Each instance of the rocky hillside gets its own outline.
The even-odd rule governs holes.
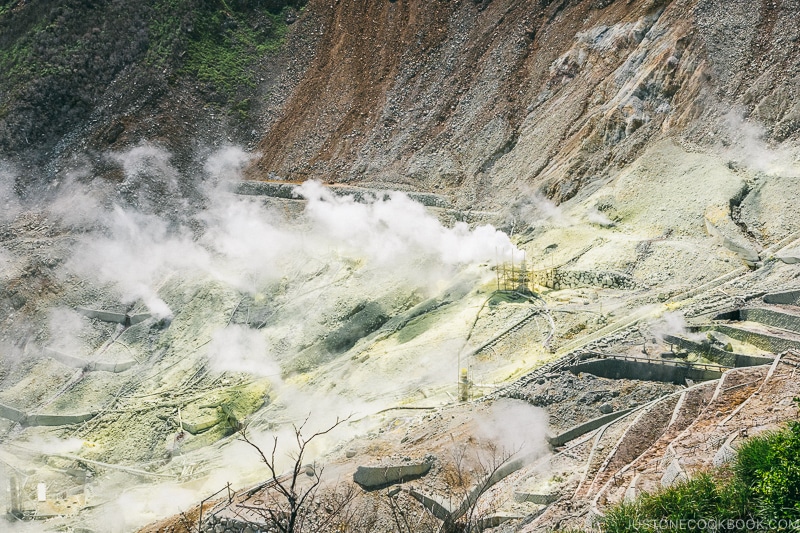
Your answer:
[[[534,186],[558,202],[574,196],[583,186],[602,179],[635,159],[648,144],[663,136],[678,136],[705,144],[730,143],[733,133],[722,118],[731,110],[766,126],[766,139],[778,142],[798,139],[797,70],[800,58],[796,43],[800,33],[793,2],[635,1],[508,1],[452,2],[312,2],[298,30],[321,33],[317,52],[276,123],[270,126],[260,148],[264,154],[251,175],[299,180],[311,177],[332,181],[381,181],[452,192],[463,205],[496,203],[501,189]]]
[[[329,182],[381,182],[397,187],[448,192],[461,206],[497,204],[507,193],[533,186],[559,203],[632,162],[651,142],[666,135],[711,146],[735,146],[743,117],[762,128],[767,143],[796,142],[800,115],[796,95],[800,30],[795,2],[643,1],[486,1],[430,2],[376,0],[367,2],[313,0],[300,10],[296,2],[186,2],[73,2],[50,8],[40,2],[6,2],[0,12],[0,64],[7,74],[0,83],[0,145],[6,158],[50,164],[51,180],[69,156],[129,146],[142,140],[157,141],[188,156],[197,143],[241,142],[257,148],[262,155],[248,173],[253,179],[318,180]]]
[[[394,501],[436,530],[442,522],[463,524],[473,489],[492,496],[481,516],[512,531],[591,526],[615,503],[727,461],[747,435],[774,429],[796,415],[794,374],[800,343],[800,215],[799,0],[752,2],[713,0],[66,0],[0,1],[0,478],[11,483],[0,499],[23,531],[56,530],[129,531],[173,514],[169,527],[204,531],[266,529],[264,499],[274,496],[271,472],[237,436],[244,423],[255,440],[291,453],[293,424],[313,432],[347,418],[307,451],[337,481],[353,479],[354,472],[401,471],[388,491],[350,487],[379,530],[390,530]],[[536,448],[481,489],[481,468],[524,426]],[[421,479],[412,486],[401,472],[409,465]],[[319,478],[302,463],[305,482]]]
[[[0,157],[47,173],[41,180],[52,181],[69,167],[97,161],[104,152],[146,141],[160,143],[179,154],[190,154],[195,141],[220,142],[234,138],[241,143],[256,137],[257,115],[272,104],[265,94],[289,61],[279,53],[286,44],[289,25],[296,20],[304,2],[294,0],[232,1],[209,2],[190,0],[148,2],[92,1],[74,0],[59,2],[12,0],[0,4],[0,96]],[[29,176],[21,181],[29,183],[35,179]]]

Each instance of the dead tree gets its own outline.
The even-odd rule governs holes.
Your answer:
[[[411,493],[430,512],[441,520],[437,533],[473,533],[483,531],[491,526],[491,515],[498,507],[498,501],[486,501],[486,495],[494,484],[521,467],[526,459],[516,457],[520,450],[509,452],[499,449],[492,444],[488,449],[488,453],[481,454],[478,450],[471,450],[464,444],[456,447],[451,453],[451,460],[443,465],[444,478],[450,498],[450,504]],[[406,530],[398,528],[401,532]]]
[[[349,420],[349,416],[344,419],[337,418],[335,423],[326,429],[314,433],[307,438],[302,433],[308,422],[308,416],[300,426],[292,425],[297,448],[296,455],[289,455],[293,462],[289,473],[281,474],[277,468],[276,454],[278,446],[278,437],[274,436],[271,452],[265,453],[260,446],[253,442],[248,435],[246,425],[239,429],[240,438],[255,449],[273,477],[266,491],[270,496],[270,501],[257,511],[265,521],[282,533],[302,533],[306,531],[325,531],[337,518],[341,518],[347,507],[355,496],[355,490],[347,491],[335,490],[320,493],[323,469],[304,464],[307,447],[314,439],[329,433],[341,424]],[[317,505],[323,508],[320,512],[316,512]]]
[[[458,453],[454,454],[455,472],[462,490],[454,488],[454,492],[461,495],[462,500],[459,506],[453,510],[448,519],[444,521],[442,529],[443,533],[471,533],[480,532],[490,527],[490,515],[497,510],[500,503],[496,501],[486,502],[486,494],[492,486],[511,473],[519,469],[524,464],[524,459],[516,458],[520,450],[509,452],[498,448],[492,443],[487,456],[476,452],[475,459],[476,464],[474,468],[477,482],[469,491],[462,483],[468,476],[462,471],[467,467],[463,457],[457,460]]]
[[[403,491],[397,489],[387,491],[385,495],[385,502],[388,508],[392,526],[395,533],[441,533],[442,526],[426,507],[423,512],[412,512],[412,502],[407,499],[404,501],[399,501]]]

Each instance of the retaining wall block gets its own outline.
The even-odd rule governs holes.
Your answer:
[[[394,466],[379,466],[373,467],[359,466],[353,476],[353,481],[366,489],[375,489],[385,487],[389,485],[414,479],[421,477],[428,473],[431,467],[430,462],[422,462],[422,463]]]

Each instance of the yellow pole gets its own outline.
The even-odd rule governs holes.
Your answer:
[[[463,402],[467,402],[469,395],[469,385],[468,372],[466,368],[461,368],[460,374],[459,385],[459,400]]]

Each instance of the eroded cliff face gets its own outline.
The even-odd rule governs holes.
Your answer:
[[[293,33],[318,35],[313,58],[258,146],[263,155],[250,170],[250,178],[297,180],[314,178],[329,182],[379,182],[388,186],[450,192],[460,206],[497,207],[521,189],[540,190],[557,202],[571,198],[586,185],[604,179],[635,159],[650,142],[668,136],[705,144],[731,143],[731,111],[764,125],[768,139],[777,142],[797,140],[799,105],[795,98],[799,68],[797,2],[632,1],[524,2],[510,0],[445,2],[387,1],[353,2],[312,1]]]
[[[707,146],[731,146],[744,118],[763,127],[769,143],[796,143],[800,123],[797,1],[643,0],[490,0],[432,1],[406,0],[233,2],[229,8],[190,0],[145,6],[110,3],[83,4],[76,0],[55,9],[35,2],[5,2],[0,10],[7,78],[0,85],[0,158],[16,162],[29,176],[16,180],[34,196],[39,185],[56,182],[79,167],[115,181],[121,177],[102,155],[147,142],[157,143],[176,155],[176,164],[188,170],[207,147],[231,142],[262,155],[248,171],[249,178],[359,183],[448,193],[459,207],[493,208],[507,203],[521,190],[542,192],[559,203],[634,161],[648,145],[666,136]],[[86,46],[69,47],[76,39]]]
[[[270,477],[234,434],[242,420],[267,443],[313,411],[319,427],[357,412],[355,425],[317,449],[346,480],[358,466],[437,455],[443,466],[454,441],[504,442],[472,422],[488,402],[458,404],[465,364],[475,397],[503,388],[521,409],[546,408],[558,436],[613,410],[641,409],[579,449],[570,461],[554,453],[545,478],[498,482],[496,491],[527,524],[543,509],[514,493],[561,497],[541,518],[542,527],[560,527],[566,515],[580,528],[599,497],[624,498],[608,480],[643,467],[650,469],[635,490],[650,490],[663,478],[653,459],[687,427],[700,438],[720,411],[710,403],[714,387],[730,392],[725,409],[746,401],[739,384],[767,392],[766,369],[729,374],[685,403],[710,406],[700,416],[688,410],[678,432],[674,394],[655,405],[650,400],[679,386],[575,377],[571,370],[590,353],[679,365],[691,352],[676,352],[659,330],[693,348],[691,361],[708,366],[710,351],[763,362],[774,346],[799,346],[795,333],[769,338],[727,318],[774,317],[795,325],[798,311],[776,310],[761,294],[796,296],[800,247],[797,73],[798,0],[752,3],[725,1],[301,0],[148,2],[69,1],[48,13],[45,0],[0,2],[0,67],[26,56],[42,61],[0,75],[0,464],[35,473],[22,482],[19,516],[52,511],[51,528],[129,529],[188,508],[229,482],[242,488]],[[520,256],[534,271],[536,297],[494,293],[502,287],[517,292]],[[740,412],[756,418],[798,391],[780,387]],[[698,470],[712,464],[718,449],[682,449]],[[118,27],[133,32],[109,62],[86,62],[115,48]],[[38,504],[39,481],[53,494],[72,511]],[[790,415],[789,403],[771,412],[769,430]],[[444,477],[423,486],[431,494],[449,494]],[[700,331],[717,334],[713,346],[690,340]],[[522,424],[513,410],[499,417],[516,431]],[[752,426],[746,416],[714,436]],[[399,189],[418,194],[369,195],[377,189]],[[64,39],[76,33],[87,37],[76,50]],[[299,188],[256,180],[306,181]],[[787,377],[796,365],[792,357],[777,375]],[[408,407],[424,410],[423,418],[406,417]],[[310,180],[354,186],[327,188]]]

